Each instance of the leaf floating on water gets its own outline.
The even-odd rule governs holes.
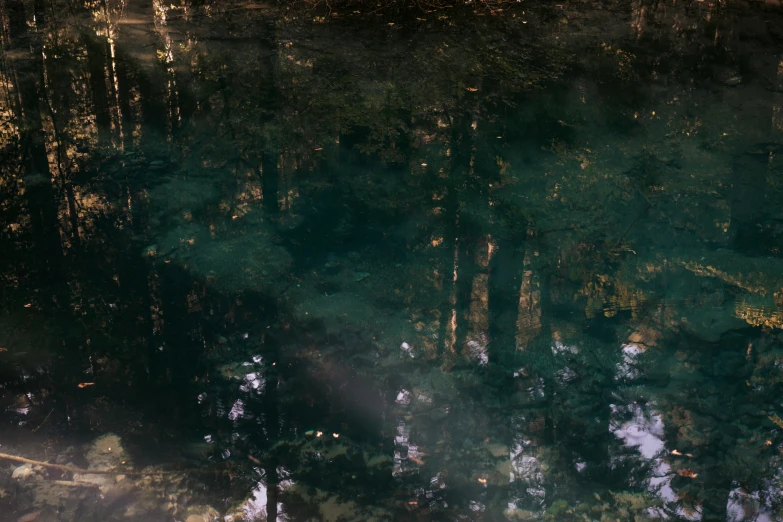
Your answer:
[[[686,468],[677,471],[678,475],[688,478],[692,478],[693,479],[698,477],[698,474],[691,469],[690,468]]]
[[[82,382],[77,385],[79,389],[88,387],[91,386],[92,386],[96,383],[92,382]]]

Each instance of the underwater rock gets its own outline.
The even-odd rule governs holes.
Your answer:
[[[391,456],[383,454],[375,455],[371,457],[365,453],[364,455],[365,465],[369,468],[380,467],[386,465],[390,466],[394,464],[394,460]]]
[[[391,513],[382,508],[364,504],[360,505],[353,501],[344,499],[339,495],[323,491],[317,488],[306,488],[296,484],[287,490],[287,494],[296,499],[298,505],[307,505],[318,511],[318,516],[312,520],[321,520],[327,522],[350,521],[376,522],[392,520]]]
[[[121,444],[121,439],[117,435],[111,434],[105,434],[94,441],[86,453],[85,457],[89,464],[89,469],[100,469],[105,470],[114,468],[127,463],[129,460],[129,456]]]
[[[660,331],[654,329],[644,325],[641,325],[633,332],[628,336],[627,342],[632,344],[646,346],[644,347],[655,346],[662,335]]]
[[[220,516],[219,512],[210,506],[190,506],[187,511],[185,522],[213,522],[219,520]]]
[[[491,453],[493,457],[498,458],[502,457],[506,457],[510,455],[510,452],[508,446],[502,444],[496,443],[490,443],[486,445],[486,449]]]
[[[38,474],[38,470],[30,464],[24,464],[14,469],[12,473],[12,479],[23,480],[32,477]]]
[[[347,328],[356,331],[384,331],[389,318],[378,312],[372,304],[358,296],[345,292],[340,292],[330,295],[317,294],[309,292],[307,288],[298,288],[286,294],[292,305],[296,319],[305,321],[316,320],[322,320],[328,335],[336,335]]]
[[[324,452],[322,454],[325,460],[329,461],[333,460],[338,457],[343,455],[347,456],[348,452],[348,448],[343,445],[334,445]]]
[[[115,480],[108,475],[94,474],[77,474],[79,473],[73,475],[73,481],[75,482],[94,485],[101,489],[102,492],[104,492],[114,485]]]
[[[221,234],[214,235],[207,226],[189,223],[174,228],[158,241],[162,251],[177,251],[176,259],[182,262],[190,272],[205,279],[219,289],[227,292],[244,291],[269,291],[288,274],[293,261],[286,249],[275,244],[270,234],[261,229],[242,234],[233,235]]]
[[[39,519],[41,515],[42,511],[38,510],[40,511],[35,511],[27,514],[17,519],[17,522],[33,522],[39,520]]]
[[[37,510],[20,517],[15,522],[59,522],[64,519],[59,518],[53,509],[49,508],[41,510]]]

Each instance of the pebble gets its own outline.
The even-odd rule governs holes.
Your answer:
[[[508,447],[502,444],[496,443],[489,443],[486,447],[493,457],[497,458],[509,456],[510,452]]]

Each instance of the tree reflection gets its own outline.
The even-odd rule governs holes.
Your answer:
[[[452,518],[546,520],[691,518],[725,521],[742,507],[748,520],[778,513],[778,364],[780,312],[779,140],[771,78],[777,79],[778,57],[763,57],[768,43],[743,38],[762,14],[734,18],[719,5],[669,6],[639,1],[622,9],[631,26],[575,3],[475,14],[446,9],[385,23],[355,12],[358,21],[304,21],[302,12],[209,1],[139,6],[113,1],[80,3],[3,3],[0,195],[3,316],[0,323],[4,387],[17,434],[43,433],[58,446],[79,433],[116,431],[135,443],[136,459],[221,470],[191,478],[224,513],[294,519]]]

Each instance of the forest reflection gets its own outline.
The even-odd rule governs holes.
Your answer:
[[[0,434],[0,521],[210,520],[776,520],[781,519],[783,247],[783,11],[774,3],[571,2],[432,9],[406,8],[312,10],[227,1],[1,0],[2,60],[0,67],[0,383],[4,413]]]

